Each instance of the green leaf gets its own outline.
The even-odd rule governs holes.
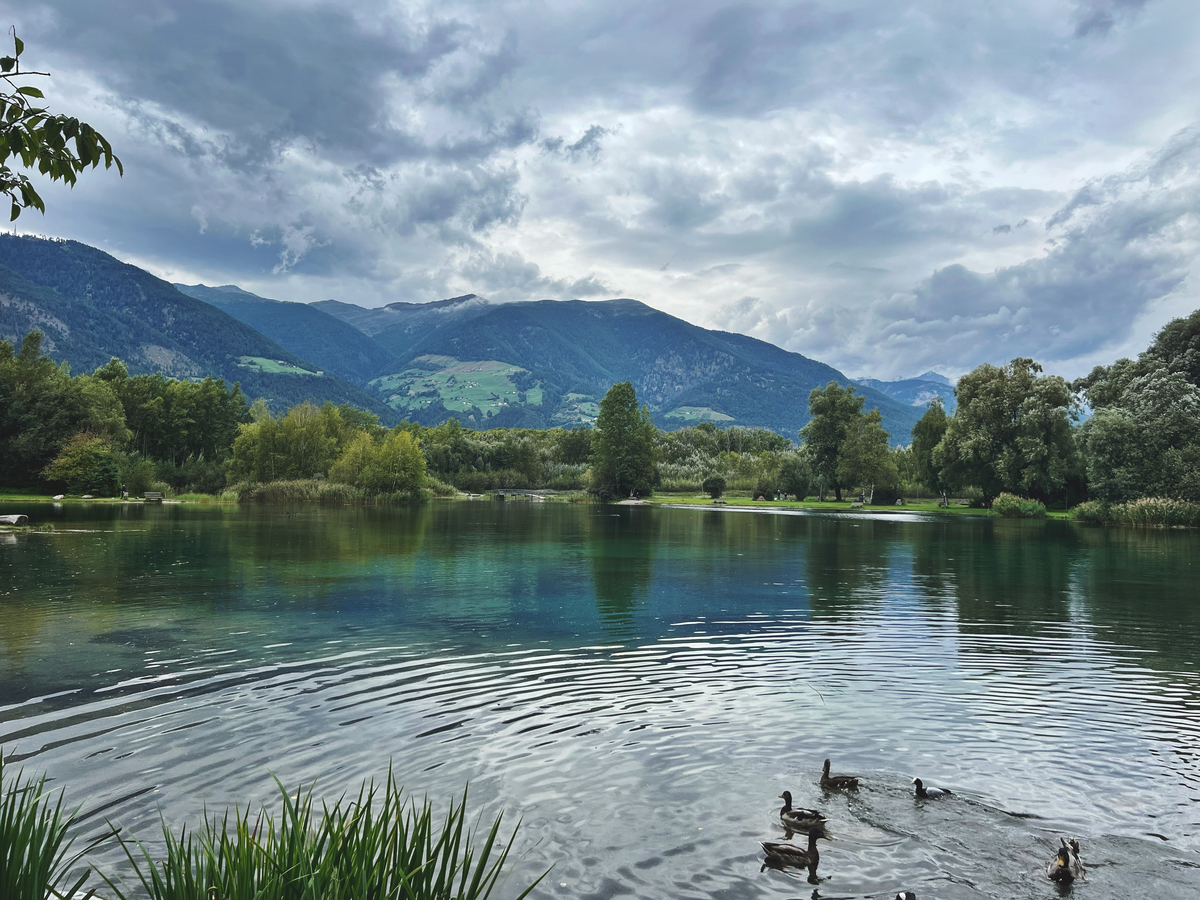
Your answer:
[[[14,34],[15,50],[16,55],[18,58],[24,49],[24,44],[22,40]]]
[[[16,89],[19,94],[40,99],[44,99],[44,93],[38,88],[31,86],[21,86]]]
[[[16,59],[14,57],[7,56],[0,58],[0,71],[7,72],[13,69],[16,63]]]

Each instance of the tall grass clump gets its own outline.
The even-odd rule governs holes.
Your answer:
[[[85,871],[75,882],[69,882],[69,873],[84,851],[70,856],[73,839],[67,839],[67,832],[75,821],[77,810],[65,810],[62,791],[52,803],[44,774],[39,780],[25,779],[20,769],[14,779],[5,769],[2,752],[0,752],[0,898],[7,900],[46,900],[52,896],[72,897],[78,894],[90,874]]]
[[[1047,513],[1045,505],[1036,500],[1023,498],[1009,493],[1002,493],[993,500],[991,510],[1002,517],[1013,518],[1045,518]]]
[[[458,804],[452,803],[440,828],[436,827],[431,804],[405,800],[390,770],[384,786],[364,782],[355,798],[341,798],[331,807],[322,804],[317,816],[311,791],[291,795],[276,778],[282,805],[278,819],[264,810],[254,817],[248,810],[205,819],[198,833],[181,829],[177,836],[163,823],[166,857],[159,865],[142,843],[121,841],[139,884],[135,889],[104,877],[117,900],[146,896],[153,900],[361,900],[486,900],[497,886],[515,839],[515,833],[502,845],[499,838],[502,816],[497,818],[483,837],[467,826],[466,793]],[[540,877],[515,898],[523,900],[540,881]]]
[[[1071,511],[1077,521],[1094,524],[1116,524],[1149,527],[1200,527],[1200,503],[1166,498],[1142,498],[1130,502],[1115,504],[1091,501],[1080,504]]]

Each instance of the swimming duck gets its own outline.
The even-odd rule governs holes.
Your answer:
[[[925,787],[920,778],[914,778],[912,782],[915,786],[915,794],[918,799],[938,799],[952,795],[952,790],[933,787]]]
[[[1047,866],[1047,877],[1051,880],[1062,883],[1069,883],[1083,876],[1083,867],[1080,855],[1080,846],[1078,840],[1073,838],[1069,841],[1060,838],[1061,845],[1054,859]]]
[[[830,776],[830,760],[826,759],[823,766],[823,770],[820,782],[823,788],[831,790],[838,790],[852,788],[857,788],[860,780],[856,777],[844,775]]]
[[[908,891],[901,891],[896,894],[895,900],[917,900],[917,896],[914,892]]]
[[[819,863],[820,856],[816,846],[819,835],[818,831],[814,830],[808,833],[809,840],[807,849],[785,842],[759,842],[768,858],[783,865],[805,868],[815,871]]]
[[[811,829],[819,829],[828,819],[819,811],[809,808],[792,808],[792,795],[788,790],[778,796],[785,801],[779,814],[782,823],[789,828],[799,831],[807,831]]]

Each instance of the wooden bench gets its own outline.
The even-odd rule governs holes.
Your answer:
[[[146,501],[154,501],[161,502],[164,498],[164,492],[148,491],[143,494],[143,499]]]

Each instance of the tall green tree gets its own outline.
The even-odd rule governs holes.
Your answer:
[[[877,408],[864,415],[860,414],[848,424],[846,435],[839,449],[837,472],[840,484],[861,487],[867,503],[872,501],[876,486],[894,486],[899,478],[895,463],[889,450],[889,433],[882,428],[882,415]]]
[[[61,181],[70,186],[75,185],[78,174],[89,168],[116,166],[119,173],[124,174],[122,164],[105,138],[88,124],[64,115],[52,115],[38,102],[45,98],[40,89],[26,82],[33,77],[46,77],[49,73],[21,69],[21,58],[25,44],[13,33],[14,54],[0,58],[0,192],[8,196],[11,206],[10,220],[16,220],[23,209],[33,208],[45,213],[44,202],[26,174],[10,168],[9,161],[15,157],[23,168],[36,170],[53,181]]]
[[[56,456],[66,440],[87,428],[88,414],[83,395],[65,363],[59,365],[42,353],[42,333],[33,331],[25,336],[18,352],[8,341],[0,341],[0,484],[29,487],[39,484],[42,471]]]
[[[841,489],[843,484],[838,471],[839,456],[848,434],[862,416],[864,397],[856,394],[853,385],[840,386],[836,381],[830,381],[825,388],[814,388],[809,395],[809,411],[812,417],[799,434],[811,466],[812,474],[823,494],[825,489],[832,488],[838,501],[842,499]]]
[[[949,426],[949,418],[946,414],[941,398],[936,398],[913,428],[911,432],[912,441],[911,450],[918,480],[926,487],[942,496],[945,501],[951,486],[944,476],[943,467],[934,462],[933,452],[944,436]]]
[[[956,388],[957,409],[943,437],[932,453],[932,463],[941,468],[945,477],[957,483],[977,485],[988,505],[1001,491],[1044,499],[1052,492],[1062,488],[1068,476],[1080,470],[1081,462],[1071,429],[1074,401],[1069,385],[1059,376],[1041,376],[1042,367],[1029,358],[1018,358],[1001,368],[985,363],[961,378]]]
[[[604,498],[623,497],[634,491],[649,496],[656,482],[656,431],[648,407],[638,407],[635,389],[630,381],[613,384],[601,402],[597,419],[591,457],[592,475],[592,492]]]

